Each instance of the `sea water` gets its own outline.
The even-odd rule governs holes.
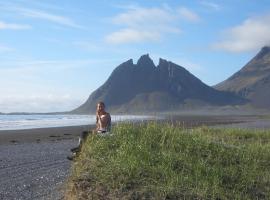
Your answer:
[[[32,115],[0,115],[0,130],[16,130],[25,129],[42,128],[55,127],[72,126],[87,125],[91,125],[95,124],[96,120],[95,115],[48,115],[50,114],[42,115],[38,114],[34,114]],[[112,115],[111,118],[112,118],[112,122],[131,121],[141,121],[155,118],[153,116],[135,115]]]

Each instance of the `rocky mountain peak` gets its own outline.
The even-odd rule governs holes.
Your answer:
[[[155,65],[153,61],[149,56],[149,54],[144,54],[146,55],[142,55],[139,59],[137,63],[137,66],[142,67],[151,67],[151,68],[155,67]]]
[[[159,67],[166,66],[168,65],[168,61],[164,59],[160,58],[159,59],[159,64],[158,65]]]
[[[133,65],[133,59],[130,59],[125,62],[123,62],[127,65]]]
[[[156,67],[153,61],[149,56],[149,53],[141,56],[136,65],[131,59],[123,63],[116,67],[106,82],[102,85],[90,95],[86,102],[76,109],[71,112],[76,113],[80,113],[95,112],[96,101],[104,101],[109,109],[122,112],[128,112],[132,111],[136,112],[140,111],[144,112],[151,111],[156,111],[176,109],[187,101],[193,100],[201,105],[222,105],[233,104],[241,102],[243,100],[233,95],[215,90],[202,82],[196,77],[180,66],[164,59],[160,58],[158,66]]]
[[[255,57],[237,72],[230,77],[226,80],[216,85],[215,88],[224,91],[228,91],[233,92],[246,98],[250,101],[250,104],[257,107],[270,108],[270,100],[269,102],[270,94],[270,47],[265,45]]]

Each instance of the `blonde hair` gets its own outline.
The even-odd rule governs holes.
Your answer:
[[[97,111],[98,105],[103,105],[105,108],[105,103],[101,101],[99,101],[96,106],[96,123],[98,123],[98,109]]]
[[[97,107],[99,105],[103,105],[105,108],[105,103],[101,101],[97,103]]]

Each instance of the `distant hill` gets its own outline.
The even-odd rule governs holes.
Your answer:
[[[251,104],[256,107],[265,108],[270,108],[270,47],[263,47],[258,54],[239,71],[226,80],[213,87],[222,91],[227,91],[234,92],[240,95],[245,98],[249,99]]]
[[[134,112],[161,111],[177,109],[184,105],[196,106],[209,105],[216,105],[239,104],[244,102],[244,100],[228,92],[222,92],[208,86],[184,68],[178,65],[160,58],[159,63],[156,67],[148,54],[141,57],[135,65],[131,59],[119,65],[112,73],[106,82],[89,96],[87,100],[84,104],[72,111],[72,113],[85,113],[94,112],[97,101],[104,101],[109,109],[118,112]]]

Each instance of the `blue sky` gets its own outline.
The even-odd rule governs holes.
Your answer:
[[[214,0],[175,1],[169,0],[128,1],[82,0],[0,0],[0,112],[45,112],[70,110],[82,104],[94,90],[104,83],[116,66],[131,58],[136,62],[141,55],[148,53],[157,65],[160,57],[171,61],[184,67],[208,85],[213,85],[223,81],[242,67],[265,45],[270,45],[270,0],[228,0],[224,1]]]

